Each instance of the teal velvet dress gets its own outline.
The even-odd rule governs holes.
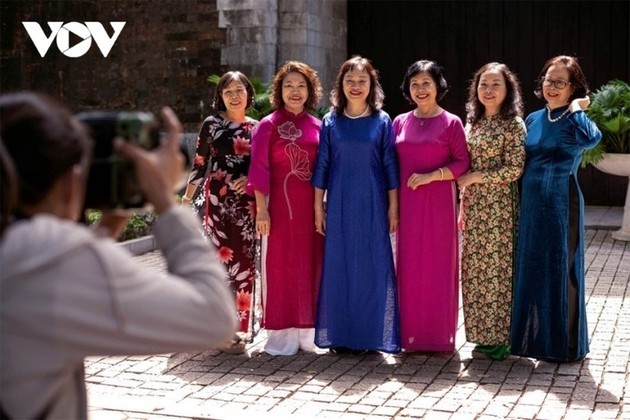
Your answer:
[[[555,362],[567,362],[581,360],[589,352],[585,297],[584,244],[584,207],[583,198],[577,179],[577,172],[583,151],[595,146],[601,138],[601,133],[583,111],[573,112],[555,122],[549,122],[546,108],[527,116],[526,162],[522,179],[521,216],[519,221],[511,335],[511,346],[512,354]],[[551,112],[551,120],[559,117],[568,107],[561,107]]]

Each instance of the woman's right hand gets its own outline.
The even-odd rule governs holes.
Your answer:
[[[315,228],[316,232],[324,236],[325,236],[326,226],[324,212],[322,211],[316,211],[315,214]]]
[[[264,236],[269,235],[270,231],[270,217],[269,213],[267,209],[258,209],[256,216],[256,232]]]
[[[425,185],[435,181],[430,173],[414,173],[407,179],[407,187],[413,190],[422,185]]]
[[[460,176],[457,180],[458,187],[461,191],[468,186],[477,183],[482,183],[483,181],[481,172],[475,171],[470,171]]]

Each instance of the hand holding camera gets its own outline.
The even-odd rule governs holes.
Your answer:
[[[182,126],[179,120],[171,108],[165,107],[160,111],[167,130],[167,137],[157,148],[150,150],[118,138],[115,142],[115,150],[122,156],[133,162],[136,177],[140,189],[148,201],[153,204],[155,211],[159,214],[175,203],[174,192],[178,182],[182,180],[185,159],[180,149],[180,141],[182,133]]]
[[[173,195],[178,181],[182,180],[185,158],[180,143],[182,132],[182,126],[174,112],[170,108],[166,107],[161,110],[167,133],[166,139],[161,143],[158,123],[152,114],[143,112],[89,112],[78,114],[78,119],[87,125],[94,140],[94,150],[86,190],[85,207],[103,210],[141,208],[145,206],[147,201],[153,203],[158,214],[174,201]]]

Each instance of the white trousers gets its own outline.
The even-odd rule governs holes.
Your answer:
[[[299,349],[309,352],[318,352],[319,348],[314,343],[315,328],[289,328],[280,330],[267,330],[268,339],[265,345],[264,351],[271,355],[279,355],[286,356],[295,355]]]

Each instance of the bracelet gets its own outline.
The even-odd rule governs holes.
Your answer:
[[[443,181],[444,177],[444,173],[442,167],[439,168],[440,174],[440,181]]]

